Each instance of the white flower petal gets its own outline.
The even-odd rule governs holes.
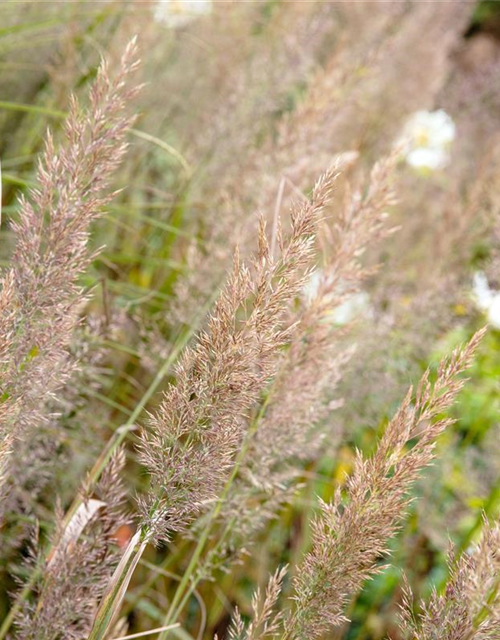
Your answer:
[[[443,149],[437,148],[431,148],[419,147],[421,148],[416,148],[409,152],[406,158],[408,164],[416,168],[425,168],[433,170],[440,169],[446,165],[448,158],[448,154]]]
[[[403,153],[408,164],[417,168],[424,168],[433,170],[442,168],[446,165],[449,159],[448,149],[456,134],[456,127],[450,116],[443,109],[432,112],[424,111],[418,111],[409,119],[404,128],[402,137],[399,142],[403,149]]]
[[[500,329],[500,293],[498,293],[493,296],[493,298],[487,314],[488,322],[496,329]]]
[[[489,286],[486,276],[483,271],[479,271],[474,274],[473,281],[473,294],[476,304],[482,311],[487,312],[492,303],[494,295]]]
[[[172,28],[181,27],[187,24],[198,17],[204,15],[208,15],[212,9],[212,0],[157,0],[154,10],[154,19],[158,22]]]
[[[304,285],[302,289],[302,293],[304,297],[307,302],[311,302],[317,295],[323,274],[323,269],[317,269],[312,272],[307,281]]]
[[[364,292],[360,292],[353,295],[341,305],[332,311],[332,318],[335,323],[341,325],[347,324],[360,316],[368,316],[371,314],[371,310],[368,293]]]

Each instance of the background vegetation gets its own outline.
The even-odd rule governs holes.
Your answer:
[[[170,632],[182,640],[225,636],[235,606],[248,615],[253,591],[281,564],[295,565],[310,543],[310,521],[320,499],[330,500],[352,470],[356,448],[369,454],[411,384],[487,321],[491,324],[452,414],[457,422],[438,439],[437,460],[413,490],[416,497],[402,531],[391,542],[391,562],[348,605],[349,621],[326,637],[360,640],[400,637],[395,616],[402,599],[402,575],[404,571],[418,600],[446,584],[448,543],[463,551],[479,538],[485,516],[495,520],[500,514],[500,448],[498,435],[500,354],[499,264],[500,60],[500,6],[498,2],[290,2],[286,1],[216,2],[196,12],[146,0],[72,1],[55,2],[3,1],[0,10],[0,153],[2,169],[1,265],[9,265],[13,250],[11,223],[19,219],[19,196],[32,185],[47,126],[58,142],[72,91],[84,100],[103,54],[114,68],[129,38],[138,33],[142,63],[136,77],[145,86],[128,107],[138,117],[128,137],[129,153],[111,180],[118,194],[92,227],[91,248],[105,248],[91,263],[81,282],[92,297],[79,312],[83,320],[71,348],[84,365],[63,393],[54,418],[40,433],[35,455],[26,458],[9,487],[9,509],[2,527],[0,555],[0,621],[5,619],[15,598],[16,580],[26,577],[26,558],[36,522],[43,541],[53,531],[55,499],[67,510],[87,473],[108,443],[124,437],[128,455],[124,478],[132,512],[134,494],[144,491],[150,482],[137,456],[138,429],[160,402],[159,391],[176,378],[173,367],[183,346],[205,325],[205,317],[231,265],[232,248],[238,243],[244,256],[257,247],[257,213],[263,210],[271,224],[276,207],[284,211],[294,195],[309,191],[318,175],[340,156],[342,172],[332,209],[337,211],[349,190],[346,184],[363,185],[374,162],[393,151],[415,113],[445,111],[455,128],[442,166],[412,165],[402,149],[392,179],[398,202],[389,208],[392,234],[367,246],[362,263],[371,269],[361,296],[347,301],[338,317],[339,349],[356,345],[330,401],[336,402],[322,456],[303,463],[291,498],[230,568],[215,568],[214,580],[202,580],[180,614],[181,626]],[[147,549],[134,575],[120,616],[131,634],[160,626],[196,544],[187,536],[174,536],[171,541]],[[115,532],[124,547],[135,530],[133,522]],[[317,268],[328,262],[328,242],[322,238]],[[487,301],[477,287],[478,273],[487,280]]]

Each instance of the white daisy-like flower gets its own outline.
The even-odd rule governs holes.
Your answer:
[[[367,292],[359,292],[349,296],[343,303],[337,306],[332,306],[328,313],[328,317],[334,324],[341,325],[347,324],[359,317],[370,317],[373,312]],[[319,288],[325,275],[323,269],[316,269],[310,276],[303,288],[302,295],[307,302],[311,302],[318,294]],[[337,296],[332,295],[332,305]]]
[[[173,28],[177,28],[182,27],[198,17],[209,14],[212,10],[212,0],[157,0],[154,10],[154,17],[156,21],[166,26]]]
[[[456,135],[456,127],[451,117],[443,110],[437,110],[432,112],[426,111],[418,111],[409,119],[404,128],[402,136],[399,142],[403,149],[404,156],[407,163],[417,169],[435,170],[443,168],[449,162],[449,148]]]
[[[338,325],[345,325],[360,317],[370,317],[372,314],[372,309],[370,303],[370,298],[366,292],[359,292],[349,297],[344,303],[332,310],[331,317],[333,322]]]
[[[310,275],[304,285],[302,289],[302,294],[304,298],[307,302],[311,302],[315,298],[318,293],[319,289],[323,276],[323,269],[315,269]]]
[[[478,308],[487,315],[488,322],[496,329],[500,329],[500,291],[492,290],[489,285],[486,275],[481,271],[479,271],[474,274],[473,283],[473,296]]]

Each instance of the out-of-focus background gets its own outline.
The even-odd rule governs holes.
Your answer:
[[[358,345],[343,373],[334,420],[324,457],[306,466],[292,502],[228,572],[201,583],[176,633],[180,639],[224,636],[233,606],[248,613],[252,591],[280,563],[295,563],[309,543],[308,523],[318,495],[328,500],[352,467],[356,447],[368,453],[406,391],[424,369],[486,322],[491,326],[454,413],[457,422],[438,442],[438,459],[415,488],[417,498],[401,533],[391,542],[393,563],[369,583],[347,611],[351,621],[333,635],[351,640],[399,636],[394,617],[401,600],[401,575],[404,570],[418,599],[446,579],[446,554],[451,543],[466,550],[480,532],[483,512],[494,518],[500,513],[500,251],[500,2],[491,0],[477,2],[361,1],[348,2],[268,0],[242,2],[115,0],[46,2],[3,0],[0,9],[0,152],[3,190],[0,260],[6,266],[12,247],[9,224],[18,214],[17,198],[31,186],[47,126],[58,140],[71,91],[83,97],[104,53],[114,65],[127,41],[137,33],[143,61],[138,76],[145,86],[132,108],[137,114],[127,159],[113,180],[118,193],[104,218],[94,225],[92,244],[104,248],[83,281],[94,293],[75,345],[86,365],[81,382],[68,391],[67,410],[58,418],[65,430],[40,435],[47,458],[34,460],[23,482],[12,488],[13,516],[5,529],[0,554],[0,618],[5,614],[19,555],[27,554],[30,526],[38,519],[42,532],[50,527],[56,493],[67,506],[83,477],[111,435],[127,419],[170,354],[196,333],[227,271],[236,243],[245,255],[255,247],[258,211],[271,218],[278,202],[284,208],[294,195],[308,190],[318,175],[342,155],[344,168],[336,202],[340,204],[348,181],[360,182],[378,159],[400,146],[394,186],[399,200],[389,213],[396,231],[364,256],[368,265],[379,265],[362,290],[335,311],[335,322],[346,329],[344,342]],[[125,605],[131,633],[161,625],[177,577],[183,573],[191,541],[181,537],[165,547],[149,550],[135,575]],[[135,432],[130,431],[127,477],[131,497],[147,481],[134,459]],[[134,529],[120,531],[124,545]]]

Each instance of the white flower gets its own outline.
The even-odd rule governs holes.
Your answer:
[[[372,316],[372,311],[368,294],[365,292],[359,292],[349,297],[344,303],[332,310],[331,316],[334,323],[340,325],[344,325],[349,323],[361,316],[368,317]]]
[[[484,272],[479,271],[474,274],[473,281],[473,293],[477,306],[483,311],[487,311],[493,299],[493,293],[489,286],[487,278]]]
[[[331,302],[332,306],[328,312],[328,316],[333,323],[339,325],[343,325],[347,324],[360,316],[371,317],[372,311],[368,294],[365,292],[359,292],[349,296],[341,305],[334,306],[338,296],[332,293],[327,297],[327,302]],[[302,290],[302,294],[306,302],[310,303],[318,294],[320,286],[326,277],[325,284],[331,283],[331,279],[326,275],[322,269],[316,269],[309,277]]]
[[[438,110],[433,112],[419,111],[412,116],[404,127],[402,138],[399,142],[402,146],[406,162],[410,165],[418,169],[436,170],[444,167],[449,160],[449,147],[455,137],[456,131],[455,124],[449,115],[444,110]]]
[[[320,269],[315,269],[310,275],[308,279],[305,283],[302,289],[302,293],[305,300],[309,303],[315,298],[318,293],[320,284],[323,277],[323,271]]]
[[[200,16],[207,15],[212,11],[212,0],[157,0],[154,11],[154,16],[156,21],[172,28],[180,27],[184,26],[194,19]]]
[[[486,275],[482,272],[475,272],[473,280],[473,296],[476,303],[477,307],[487,315],[488,322],[495,328],[500,330],[500,291],[490,289]]]
[[[435,170],[443,168],[447,163],[448,159],[448,155],[445,150],[437,148],[418,148],[409,152],[406,157],[406,162],[411,166],[418,168],[425,168]]]

